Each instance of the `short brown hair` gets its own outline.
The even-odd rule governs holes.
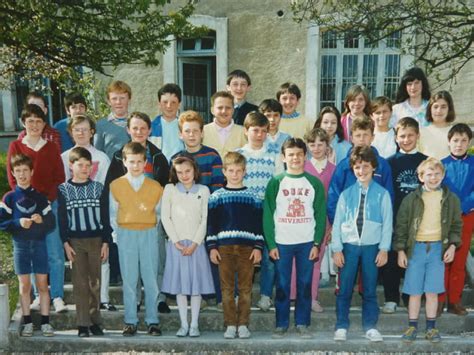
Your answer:
[[[137,142],[130,142],[126,144],[125,144],[123,148],[122,149],[122,156],[123,160],[127,160],[127,155],[139,155],[137,154],[143,155],[143,156],[146,161],[146,148],[139,143]]]
[[[326,131],[321,128],[313,128],[311,131],[306,133],[304,137],[304,140],[308,143],[314,143],[318,137],[320,141],[325,142],[328,146],[330,145],[329,136]]]
[[[363,111],[367,116],[369,115],[370,101],[369,94],[367,90],[364,86],[360,85],[352,85],[348,90],[345,97],[344,104],[344,110],[345,108],[343,115],[348,115],[346,114],[350,113],[349,106],[349,102],[354,101],[357,96],[361,94],[363,95],[365,102],[365,106]]]
[[[132,97],[132,92],[131,88],[128,84],[123,81],[117,80],[109,84],[106,90],[106,97],[109,98],[109,94],[113,92],[118,93],[127,93],[130,100]]]
[[[189,122],[197,122],[199,125],[202,132],[204,125],[204,121],[202,117],[198,112],[192,110],[188,110],[183,112],[179,115],[178,124],[180,132],[182,132],[182,130],[184,123]]]
[[[224,156],[223,163],[223,169],[225,170],[230,165],[239,165],[243,167],[245,170],[246,166],[246,157],[241,154],[237,152],[229,152]]]
[[[370,102],[370,111],[369,109],[370,114],[372,114],[378,109],[383,106],[388,106],[389,110],[392,111],[392,102],[388,97],[384,96],[378,96]]]
[[[269,121],[267,117],[262,113],[257,111],[252,111],[246,115],[243,126],[248,130],[251,127],[269,127]]]
[[[452,122],[456,119],[453,100],[451,94],[447,91],[443,90],[438,92],[431,97],[428,104],[426,111],[426,121],[429,122],[433,122],[432,113],[431,114],[431,109],[435,102],[441,99],[447,102],[448,106],[448,113],[446,118],[446,122]]]
[[[92,131],[95,131],[95,122],[90,116],[85,114],[80,114],[82,115],[78,115],[74,116],[69,120],[67,128],[69,133],[72,133],[73,128],[77,125],[84,122],[88,122]]]
[[[397,135],[399,129],[413,128],[418,135],[419,133],[419,125],[418,121],[411,117],[402,117],[397,123],[395,127],[395,131]]]
[[[232,94],[226,91],[218,91],[212,95],[211,98],[211,107],[214,106],[215,100],[218,98],[226,98],[231,100],[232,103],[234,100],[234,98]]]
[[[373,135],[374,133],[374,124],[373,120],[372,120],[365,116],[365,117],[358,118],[352,121],[351,133],[355,132],[357,130],[370,130]]]
[[[15,167],[22,166],[20,165],[25,165],[29,167],[31,171],[32,169],[33,171],[33,162],[32,158],[24,154],[19,153],[21,154],[16,154],[11,156],[10,161],[10,165],[11,171],[13,171]]]
[[[307,152],[307,148],[305,142],[300,138],[288,138],[283,144],[281,150],[282,155],[285,156],[285,153],[286,149],[295,148],[299,148],[303,150],[305,157]]]
[[[466,134],[469,139],[469,141],[472,139],[473,135],[471,128],[466,124],[464,123],[459,123],[452,126],[448,133],[448,140],[449,142],[454,135],[455,134],[460,134],[458,135]]]
[[[369,162],[374,169],[376,169],[378,165],[377,157],[372,148],[363,146],[357,146],[359,147],[354,147],[349,158],[350,168],[353,169],[356,163],[359,162]]]
[[[432,169],[439,168],[442,170],[443,176],[445,172],[444,164],[443,166],[442,162],[438,159],[433,157],[430,157],[418,164],[417,173],[419,176],[423,176],[423,175],[427,169],[432,168]]]
[[[178,176],[177,178],[176,166],[179,165],[186,163],[190,164],[193,167],[194,171],[194,183],[198,183],[200,178],[200,174],[198,166],[194,158],[189,154],[179,154],[178,156],[171,161],[170,176],[170,177],[169,181],[174,184],[177,184],[179,181]]]
[[[25,105],[21,113],[21,120],[24,124],[27,117],[34,117],[42,119],[46,124],[46,116],[42,109],[37,105],[33,104],[28,104],[26,105]]]
[[[127,128],[130,128],[130,123],[133,118],[135,118],[139,119],[143,121],[147,124],[148,128],[151,129],[151,121],[150,117],[146,114],[141,112],[135,111],[131,113],[127,119]]]
[[[298,86],[294,83],[290,82],[286,82],[281,85],[280,85],[279,89],[276,94],[276,97],[278,101],[280,100],[280,96],[287,93],[292,94],[296,96],[298,100],[301,98],[301,91]]]
[[[73,163],[83,158],[89,161],[90,162],[92,162],[92,156],[91,154],[86,148],[82,147],[75,147],[70,150],[69,155],[69,163]]]

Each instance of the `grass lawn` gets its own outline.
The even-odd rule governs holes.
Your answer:
[[[13,250],[12,239],[9,233],[0,232],[0,283],[4,283],[9,286],[10,302],[10,310],[12,313],[16,306],[18,299],[18,282],[13,267]],[[0,195],[3,196],[6,192],[10,190],[7,179],[6,172],[6,153],[0,153]]]

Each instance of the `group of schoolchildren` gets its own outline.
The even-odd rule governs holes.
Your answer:
[[[175,295],[180,321],[177,337],[199,337],[199,311],[211,294],[224,313],[225,339],[248,338],[254,268],[260,264],[260,309],[267,312],[274,302],[277,317],[273,338],[285,338],[290,326],[290,303],[295,300],[295,329],[301,338],[310,338],[311,311],[323,312],[317,296],[323,264],[337,265],[335,341],[345,341],[349,327],[349,310],[355,285],[362,296],[362,323],[366,338],[376,342],[384,339],[377,329],[379,313],[376,289],[380,272],[385,296],[384,313],[394,313],[400,301],[400,283],[405,269],[402,299],[408,308],[409,324],[402,337],[407,343],[416,339],[422,295],[426,298],[426,339],[436,342],[441,340],[436,324],[446,302],[448,311],[458,315],[468,314],[461,304],[467,254],[474,225],[474,158],[467,154],[473,131],[465,124],[450,125],[455,118],[453,100],[446,90],[431,96],[426,77],[420,68],[412,68],[403,75],[394,107],[386,96],[370,100],[367,90],[358,84],[348,89],[343,116],[335,107],[323,107],[314,125],[296,110],[302,93],[294,83],[282,84],[274,99],[265,99],[258,107],[245,101],[251,86],[250,76],[239,69],[229,74],[226,91],[216,92],[211,99],[212,122],[207,124],[195,110],[178,114],[182,90],[175,84],[165,84],[158,92],[158,104],[162,114],[152,120],[142,112],[127,113],[132,90],[125,82],[115,81],[106,89],[111,114],[95,123],[86,113],[87,102],[79,93],[66,96],[65,104],[69,117],[57,122],[54,129],[46,123],[47,108],[40,94],[30,94],[20,117],[25,129],[8,150],[8,176],[12,191],[6,194],[0,207],[0,228],[13,234],[15,270],[20,280],[20,299],[23,316],[22,336],[34,335],[30,307],[40,306],[42,335],[55,335],[49,321],[50,294],[57,313],[67,310],[63,300],[64,253],[71,264],[79,336],[103,335],[100,309],[115,310],[108,297],[110,271],[117,256],[122,280],[124,310],[123,336],[134,336],[137,330],[142,284],[144,289],[145,321],[149,335],[161,335],[158,313],[170,312],[165,295]],[[35,275],[37,297],[31,306],[31,274]],[[190,300],[191,322],[187,319]],[[111,253],[116,243],[118,254]]]

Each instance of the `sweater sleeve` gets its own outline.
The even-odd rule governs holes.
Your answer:
[[[346,210],[346,206],[345,197],[342,193],[337,202],[334,221],[332,228],[331,241],[331,250],[334,252],[341,252],[343,249],[343,243],[342,238],[341,227],[343,220],[344,212],[342,212]]]
[[[155,156],[153,161],[154,167],[154,179],[159,182],[162,187],[166,186],[166,185],[169,181],[169,165],[167,160],[164,154],[160,152],[160,153]]]
[[[262,201],[255,197],[255,201],[252,216],[253,219],[252,224],[254,226],[255,242],[254,249],[259,249],[257,250],[263,251],[264,242],[263,229],[263,216]]]
[[[385,251],[389,251],[390,249],[391,242],[393,230],[393,215],[392,202],[388,192],[384,194],[381,207],[382,209],[383,222],[382,227],[382,238],[379,244],[379,250]]]
[[[161,203],[162,203],[161,208],[161,220],[166,233],[172,242],[175,243],[179,241],[179,238],[172,219],[172,212],[171,214],[172,204],[173,190],[176,186],[172,184],[165,185],[165,187]],[[182,221],[175,221],[178,223],[182,223]]]
[[[265,193],[264,203],[263,210],[263,228],[265,241],[267,245],[269,250],[276,248],[275,235],[275,228],[274,215],[276,208],[276,200],[280,184],[280,179],[272,178],[267,185]]]
[[[109,192],[107,188],[103,187],[102,193],[100,199],[100,209],[101,223],[103,228],[102,231],[102,242],[111,244],[112,239],[112,228],[110,222],[110,215],[109,210],[110,206],[109,201]]]
[[[212,192],[224,186],[224,176],[222,170],[223,165],[220,157],[216,151],[216,155],[214,157],[211,168],[212,169],[211,182],[210,188]]]
[[[208,210],[209,190],[206,186],[202,186],[200,190],[201,196],[200,200],[201,202],[201,207],[199,212],[200,214],[200,223],[193,237],[192,241],[200,245],[203,241],[205,237],[206,233],[207,224]]]
[[[8,192],[3,198],[2,202],[0,202],[0,230],[10,232],[14,232],[22,229],[19,218],[14,218],[13,215],[11,196],[13,196]]]
[[[453,193],[449,191],[450,197],[452,216],[452,220],[447,224],[450,226],[448,235],[449,239],[449,242],[455,244],[458,248],[461,244],[462,222],[461,214],[462,214],[459,198]]]
[[[331,180],[328,191],[327,208],[327,213],[330,224],[334,222],[338,200],[343,190],[345,177],[344,176],[345,173],[342,164],[338,164]]]
[[[215,191],[210,197],[208,203],[207,229],[206,240],[206,246],[208,250],[217,249],[218,246],[217,241],[217,235],[219,231],[219,214],[218,197]]]
[[[63,243],[67,242],[69,239],[67,232],[69,230],[68,225],[68,217],[67,213],[66,200],[61,188],[59,188],[58,191],[58,221],[60,236]]]
[[[395,235],[394,239],[393,248],[396,251],[406,251],[409,234],[409,227],[410,223],[409,219],[412,200],[411,197],[412,192],[403,199],[397,214],[396,219]]]
[[[312,180],[312,185],[315,190],[315,197],[313,203],[313,207],[315,222],[314,239],[314,243],[320,245],[324,237],[325,232],[326,228],[326,207],[324,187],[322,183],[316,178]]]

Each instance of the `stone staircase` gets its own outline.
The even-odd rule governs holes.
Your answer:
[[[423,339],[424,315],[420,317],[420,331],[419,340],[408,345],[400,341],[400,335],[407,323],[406,308],[400,307],[394,315],[380,314],[378,328],[384,336],[384,343],[371,343],[363,337],[361,322],[361,297],[354,291],[350,320],[351,324],[347,342],[337,343],[332,339],[335,321],[335,304],[334,287],[321,288],[319,299],[325,311],[318,314],[312,313],[311,330],[314,334],[314,339],[300,339],[291,328],[288,336],[282,339],[272,339],[271,335],[275,324],[275,311],[263,312],[256,307],[259,296],[258,276],[253,288],[252,297],[253,304],[250,325],[252,337],[246,340],[224,340],[223,335],[223,315],[212,305],[203,310],[200,315],[200,327],[202,336],[198,338],[176,338],[175,333],[179,327],[179,316],[173,300],[169,300],[172,310],[171,314],[160,314],[160,320],[163,334],[160,338],[146,335],[143,319],[143,305],[139,317],[142,321],[140,325],[138,335],[134,337],[123,337],[121,331],[123,324],[122,289],[118,286],[110,286],[110,300],[119,307],[117,312],[102,311],[103,325],[107,334],[103,337],[78,338],[75,320],[75,307],[72,296],[72,285],[67,284],[65,288],[65,300],[68,304],[69,311],[61,314],[51,313],[51,323],[57,331],[56,336],[51,338],[42,337],[39,331],[33,338],[23,338],[19,336],[21,313],[19,309],[14,313],[9,329],[10,350],[17,352],[131,352],[228,353],[269,353],[332,352],[363,353],[367,352],[386,353],[450,353],[455,352],[468,353],[474,351],[474,290],[467,288],[463,294],[463,304],[472,310],[466,318],[444,313],[437,323],[442,333],[443,339],[441,343],[433,344]],[[379,300],[379,304],[383,304],[383,289],[379,286],[377,290]],[[39,314],[33,313],[34,324],[39,324]]]

